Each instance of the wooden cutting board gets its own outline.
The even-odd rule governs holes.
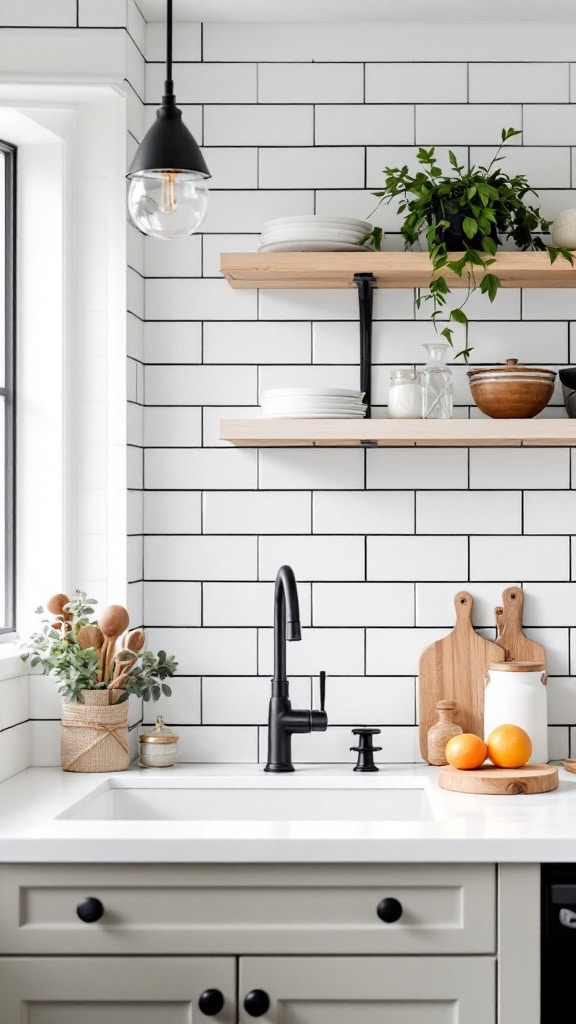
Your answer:
[[[550,765],[526,765],[521,768],[513,769],[506,769],[493,766],[485,766],[475,770],[465,771],[448,766],[440,767],[438,780],[440,788],[453,791],[489,795],[511,795],[541,793],[555,790],[558,785],[558,768]]]
[[[472,732],[483,737],[484,688],[484,676],[488,663],[505,661],[505,653],[502,647],[482,637],[473,629],[471,620],[473,600],[468,592],[462,591],[455,595],[456,622],[455,627],[447,637],[432,644],[421,653],[419,664],[419,731],[420,751],[423,758],[427,761],[427,731],[439,719],[434,706],[439,699],[450,699],[456,701],[455,720],[465,732]]]
[[[522,620],[524,597],[523,591],[517,587],[509,587],[502,593],[503,609],[503,628],[495,642],[504,649],[507,661],[521,661],[541,663],[545,666],[545,650],[543,645],[526,637],[522,629]]]

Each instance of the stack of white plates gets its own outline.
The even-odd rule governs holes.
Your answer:
[[[371,223],[351,218],[310,215],[302,215],[275,219],[268,222],[263,226],[261,233],[261,242],[258,248],[259,252],[318,251],[359,251],[370,249],[370,245],[358,245],[360,239],[372,231]]]
[[[264,391],[261,401],[261,416],[267,418],[364,418],[367,406],[362,402],[365,393],[348,389],[328,388],[281,388]]]

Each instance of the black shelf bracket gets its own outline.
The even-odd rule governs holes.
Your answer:
[[[354,277],[354,284],[358,287],[359,310],[360,344],[360,390],[365,393],[364,401],[367,405],[366,418],[371,418],[371,382],[372,348],[373,296],[373,290],[376,285],[376,279],[372,273],[356,273]]]

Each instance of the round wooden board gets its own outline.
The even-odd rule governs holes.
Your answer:
[[[493,766],[485,766],[472,770],[461,770],[448,766],[439,768],[438,781],[440,788],[459,792],[490,795],[511,795],[541,793],[555,790],[558,785],[558,768],[550,765],[529,765],[516,769],[506,769]]]

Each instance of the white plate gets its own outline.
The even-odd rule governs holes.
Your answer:
[[[356,414],[348,413],[339,413],[317,412],[309,411],[305,412],[277,413],[269,413],[262,411],[261,418],[300,419],[326,418],[341,419],[357,419],[366,417],[364,412]]]
[[[336,240],[332,241],[318,240],[320,241],[300,241],[282,242],[260,245],[257,250],[259,252],[304,252],[308,251],[327,252],[331,251],[336,252],[343,251],[347,252],[358,251],[372,251],[369,246],[361,246],[356,244],[341,242]]]
[[[353,218],[344,217],[326,216],[312,214],[308,215],[293,216],[273,219],[264,224],[262,230],[266,229],[279,227],[283,225],[289,226],[300,225],[308,227],[315,224],[331,227],[343,227],[353,230],[358,230],[364,233],[371,231],[373,226],[371,223]]]
[[[335,402],[333,403],[319,402],[312,400],[307,401],[265,402],[261,402],[261,408],[268,412],[299,411],[303,412],[309,409],[313,409],[316,411],[330,412],[337,411],[354,413],[366,410],[366,405],[359,403],[351,403],[347,404]]]
[[[261,233],[262,242],[283,241],[289,241],[297,239],[308,240],[331,240],[335,238],[344,241],[350,241],[354,242],[365,233],[355,229],[348,229],[336,227],[329,227],[312,226],[308,227],[286,227],[275,229],[263,229]]]
[[[262,398],[287,396],[294,397],[310,396],[319,397],[332,397],[356,399],[360,399],[364,397],[364,392],[350,389],[325,387],[287,387],[283,388],[267,389],[262,392]]]

